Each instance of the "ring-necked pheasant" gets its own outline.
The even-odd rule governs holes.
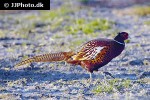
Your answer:
[[[124,40],[128,39],[128,33],[126,32],[121,32],[113,39],[105,39],[101,38],[93,40],[90,41],[82,45],[78,52],[71,51],[69,52],[65,52],[55,53],[45,54],[37,56],[35,56],[31,58],[29,58],[17,64],[16,66],[20,66],[28,63],[37,62],[44,62],[61,61],[67,61],[65,62],[73,64],[77,65],[81,65],[84,68],[89,72],[90,72],[90,78],[92,79],[91,73],[93,73],[93,71],[98,71],[99,68],[105,65],[111,61],[114,58],[121,54],[122,51],[124,50],[125,46]]]

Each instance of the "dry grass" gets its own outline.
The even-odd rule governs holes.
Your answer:
[[[114,12],[120,15],[135,15],[142,16],[146,16],[150,14],[150,6],[134,6],[136,7],[125,8],[127,9],[119,10],[118,10]]]

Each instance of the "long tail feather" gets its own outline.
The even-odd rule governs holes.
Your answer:
[[[65,61],[69,59],[73,54],[74,56],[74,53],[72,52],[62,52],[58,53],[55,53],[45,54],[37,56],[32,57],[22,61],[14,66],[16,67],[30,63],[35,62],[45,62],[60,61]]]

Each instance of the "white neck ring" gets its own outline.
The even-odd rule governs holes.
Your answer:
[[[125,44],[115,40],[114,41],[122,45],[126,45]]]

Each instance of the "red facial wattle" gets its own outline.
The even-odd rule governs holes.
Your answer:
[[[124,36],[125,40],[128,39],[128,35],[127,32]]]

